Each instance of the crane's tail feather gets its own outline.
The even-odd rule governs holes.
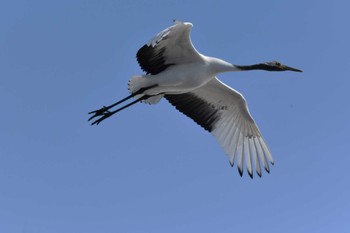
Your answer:
[[[151,79],[145,76],[134,76],[129,80],[128,85],[128,89],[131,94],[134,94],[138,92],[148,86],[149,86],[150,80]],[[165,94],[160,94],[158,95],[150,96],[149,98],[141,100],[141,102],[149,104],[155,104],[159,102],[162,98],[164,95]],[[141,97],[142,95],[143,94],[138,94],[134,96],[137,99]]]
[[[148,98],[140,101],[143,103],[152,104],[157,104],[164,96],[164,94],[158,94],[160,95],[151,96]]]
[[[145,87],[148,80],[143,76],[132,76],[128,83],[128,89],[130,93],[131,94],[135,93],[140,90],[140,89]],[[135,96],[136,99],[139,96]]]

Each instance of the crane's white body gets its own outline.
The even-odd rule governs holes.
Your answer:
[[[150,86],[155,84],[159,85],[157,87],[147,90],[143,93],[146,95],[157,95],[162,93],[173,94],[179,94],[189,92],[194,90],[204,85],[216,77],[217,71],[210,61],[214,61],[215,58],[208,57],[201,55],[202,60],[194,63],[182,64],[174,66],[171,66],[164,71],[156,75],[152,75],[134,76],[131,82],[139,82],[139,83],[132,83],[138,87],[133,87],[135,91],[140,88]],[[230,63],[227,64],[232,66],[226,68],[228,72],[230,67],[232,72],[236,70]]]
[[[242,175],[244,162],[250,176],[252,176],[253,166],[253,160],[257,174],[261,176],[260,164],[269,172],[268,161],[273,164],[273,158],[259,130],[249,112],[245,100],[241,94],[223,83],[215,77],[219,73],[239,70],[236,66],[220,59],[205,56],[199,53],[193,46],[190,39],[191,23],[184,23],[176,21],[174,25],[164,30],[151,39],[144,47],[139,50],[137,57],[142,69],[146,71],[148,75],[134,76],[129,83],[129,89],[131,93],[150,86],[155,85],[155,87],[146,90],[136,97],[146,95],[151,97],[142,101],[152,104],[157,102],[164,97],[172,104],[207,130],[217,139],[227,154],[232,167],[236,160],[240,174]]]

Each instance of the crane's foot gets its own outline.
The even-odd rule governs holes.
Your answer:
[[[108,109],[106,106],[103,106],[103,107],[97,110],[89,112],[88,114],[94,114],[95,112],[95,115],[100,115],[109,110]]]
[[[105,106],[103,106],[103,107],[97,110],[89,112],[88,114],[95,114],[89,118],[88,121],[89,121],[96,117],[101,116],[109,112],[108,109],[110,109]]]
[[[111,112],[107,110],[106,111],[101,113],[102,112],[98,112],[101,114],[96,115],[96,112],[95,115],[90,118],[89,121],[95,117],[101,116],[100,117],[100,118],[91,123],[91,125],[95,125],[95,124],[97,125],[104,120],[114,114],[114,112]],[[101,108],[100,110],[102,110]]]
[[[144,95],[128,104],[124,105],[124,106],[117,109],[113,111],[109,111],[111,108],[129,99],[135,95],[133,94],[129,96],[109,106],[108,107],[104,106],[100,109],[90,112],[88,113],[91,114],[95,114],[89,118],[88,121],[92,120],[93,118],[101,116],[99,119],[94,121],[91,125],[98,125],[100,122],[116,113],[124,109],[129,107],[134,104],[150,97],[151,96],[145,95]]]

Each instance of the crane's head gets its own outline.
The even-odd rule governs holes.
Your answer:
[[[265,70],[270,71],[287,71],[302,72],[302,70],[301,70],[284,65],[277,61],[270,61],[272,62],[261,63],[263,64],[259,64],[257,65],[261,67],[259,68]]]

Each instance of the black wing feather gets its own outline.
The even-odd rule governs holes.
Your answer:
[[[219,110],[216,106],[211,104],[192,93],[184,93],[186,94],[170,95],[165,95],[166,99],[181,112],[192,119],[206,130],[210,132],[214,129],[215,123],[220,118],[220,114]]]
[[[165,53],[165,47],[162,48],[154,47],[150,45],[145,44],[143,47],[138,50],[136,57],[139,64],[142,69],[143,70],[148,74],[155,75],[163,71],[173,64],[165,64],[164,51]]]

